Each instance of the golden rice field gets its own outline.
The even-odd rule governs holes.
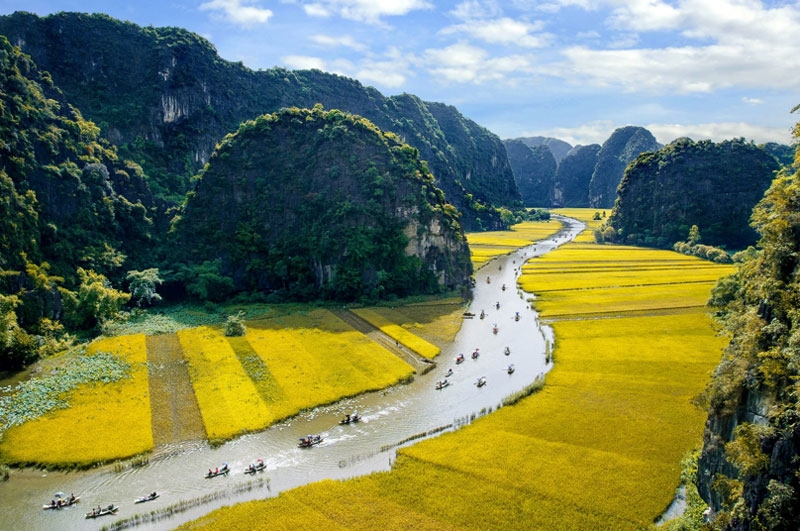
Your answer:
[[[591,246],[575,243],[552,252],[538,271],[538,259],[526,269],[522,282],[531,289],[544,291],[535,305],[549,301],[540,317],[551,320],[555,335],[555,363],[540,392],[482,418],[462,429],[400,449],[392,470],[346,481],[317,483],[279,494],[277,498],[238,505],[217,511],[181,529],[293,529],[308,524],[348,530],[394,529],[569,530],[601,529],[632,530],[648,529],[671,501],[679,481],[680,463],[686,452],[700,445],[706,413],[693,406],[692,399],[702,392],[727,340],[716,336],[704,307],[715,272],[719,277],[731,271],[730,266],[713,266],[667,251]],[[615,314],[592,315],[603,301],[615,308]],[[545,269],[561,269],[568,280],[559,280]],[[593,270],[598,288],[587,283],[587,268]],[[588,292],[603,293],[595,301],[586,298]],[[626,262],[630,266],[619,268],[613,264]],[[686,290],[676,277],[684,277]]]
[[[3,435],[0,451],[4,461],[15,463],[36,463],[48,466],[67,464],[81,466],[134,456],[152,450],[153,446],[145,335],[134,335],[94,341],[87,349],[86,356],[103,351],[124,358],[131,366],[131,377],[113,383],[84,385],[72,392],[69,398],[70,408],[62,409],[10,429]]]
[[[382,389],[408,379],[415,372],[411,366],[351,327],[330,311],[304,308],[290,313],[272,312],[270,318],[247,321],[247,334],[242,337],[225,337],[220,327],[203,326],[178,331],[177,336],[208,439],[214,443],[245,433],[263,429],[273,423],[307,409],[366,392]],[[50,466],[88,466],[94,463],[127,458],[152,450],[154,445],[146,335],[136,334],[105,339],[94,343],[87,349],[87,355],[100,350],[125,359],[131,366],[130,377],[111,383],[80,386],[65,397],[69,406],[6,430],[0,444],[0,457],[3,462],[44,464]],[[393,325],[409,336],[403,339],[423,352],[438,352],[438,347],[413,335],[400,325]],[[452,321],[454,305],[443,308],[433,308],[427,312],[434,323]],[[163,401],[170,397],[151,397]]]
[[[553,218],[548,221],[524,222],[513,226],[510,230],[475,233],[468,233],[467,238],[471,252],[471,259],[475,270],[493,258],[510,253],[516,249],[526,246],[553,235],[563,228],[562,224]]]
[[[386,316],[388,312],[383,311],[375,308],[362,308],[351,310],[357,315],[377,328],[390,337],[394,339],[402,345],[423,357],[429,359],[433,359],[441,352],[441,348],[425,340],[403,327],[389,320]]]

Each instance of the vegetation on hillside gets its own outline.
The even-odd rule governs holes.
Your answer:
[[[798,379],[800,372],[798,344],[800,289],[798,282],[800,239],[800,174],[796,169],[800,160],[799,150],[795,156],[795,169],[783,170],[773,182],[753,211],[752,225],[761,237],[756,248],[748,249],[737,272],[721,280],[713,292],[711,303],[716,309],[718,322],[732,338],[705,393],[709,412],[703,452],[699,462],[698,485],[700,493],[715,511],[713,529],[740,530],[796,530],[800,524],[800,413],[798,406]],[[795,129],[796,138],[800,138],[799,122]]]

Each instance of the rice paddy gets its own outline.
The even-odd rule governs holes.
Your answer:
[[[513,251],[554,235],[563,228],[562,224],[556,220],[525,222],[513,226],[510,230],[475,233],[468,233],[467,238],[471,252],[471,259],[475,270],[495,257],[507,254]]]
[[[400,449],[392,471],[346,481],[317,483],[279,494],[277,498],[221,509],[182,529],[228,529],[232,522],[245,522],[248,529],[291,529],[311,523],[337,529],[512,529],[573,530],[596,529],[635,530],[648,529],[672,500],[679,481],[681,458],[701,443],[705,412],[692,405],[718,361],[726,339],[716,336],[704,307],[715,278],[731,272],[730,266],[714,266],[671,252],[585,244],[591,240],[581,239],[527,265],[520,282],[538,295],[534,301],[542,319],[551,321],[555,334],[555,363],[540,391],[456,431]]]
[[[221,326],[179,327],[175,334],[161,334],[158,341],[148,341],[144,334],[118,336],[94,342],[83,358],[64,358],[66,366],[78,366],[77,360],[93,360],[99,353],[112,359],[86,366],[79,376],[56,379],[34,379],[20,389],[15,402],[7,398],[0,404],[0,458],[3,462],[58,467],[85,467],[98,463],[129,458],[152,450],[156,439],[161,444],[184,439],[187,434],[202,434],[215,444],[249,432],[261,430],[274,423],[308,409],[362,393],[382,389],[408,379],[415,372],[411,366],[345,323],[330,311],[303,306],[301,310],[269,312],[266,318],[249,320],[245,337],[225,337]],[[160,348],[170,344],[173,363],[187,367],[183,373],[172,371],[171,376],[188,380],[165,383],[148,371],[169,371],[162,353],[148,352],[148,348]],[[168,402],[173,399],[198,404],[197,427],[191,415],[153,419],[153,411],[169,412]],[[450,304],[427,310],[432,323],[452,322],[461,305]],[[384,326],[394,326],[409,336],[403,340],[431,356],[440,348],[410,333],[402,326],[385,321]],[[104,373],[115,366],[110,360],[119,360],[124,370],[113,378]],[[161,394],[151,397],[151,390]],[[158,365],[149,366],[153,358]]]

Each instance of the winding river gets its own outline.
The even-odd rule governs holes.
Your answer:
[[[361,396],[309,411],[257,434],[247,435],[213,449],[201,441],[158,448],[145,466],[131,468],[108,466],[85,472],[47,472],[30,469],[13,471],[11,481],[0,482],[0,495],[4,510],[0,511],[0,529],[53,530],[94,530],[140,513],[144,515],[184,502],[189,508],[164,519],[137,524],[137,530],[170,529],[225,505],[276,495],[281,491],[324,479],[342,479],[390,469],[397,448],[416,435],[454,429],[500,406],[504,398],[525,388],[550,368],[545,361],[546,344],[554,342],[550,328],[540,326],[528,299],[532,296],[517,289],[516,281],[523,261],[545,253],[578,235],[585,226],[575,220],[559,217],[565,228],[555,236],[491,261],[478,272],[469,311],[477,315],[465,320],[453,343],[443,347],[436,368],[408,384]],[[57,491],[82,497],[79,504],[60,510],[41,510]],[[83,515],[93,507],[114,503],[120,507],[117,515],[88,520]],[[310,449],[298,449],[297,442],[302,435],[323,433],[325,441]],[[205,480],[205,471],[222,466],[224,461],[232,467],[230,475]],[[247,465],[260,457],[266,464],[266,470],[253,476],[243,474]],[[337,421],[357,409],[363,421],[342,427]],[[451,385],[438,391],[434,385],[452,367]],[[158,500],[136,505],[133,500],[154,491],[160,493]],[[457,366],[454,359],[461,352],[467,359]],[[478,388],[474,383],[483,375],[487,385]],[[481,354],[476,360],[469,355],[477,348]],[[508,374],[507,365],[515,364],[515,373]],[[478,318],[482,310],[487,313],[484,319]]]

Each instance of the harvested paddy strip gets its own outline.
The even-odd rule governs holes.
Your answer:
[[[152,450],[154,445],[151,423],[150,394],[148,381],[147,354],[144,334],[97,340],[87,348],[86,357],[105,352],[121,359],[130,369],[126,376],[113,382],[84,384],[79,386],[65,397],[69,407],[57,410],[6,431],[2,441],[2,451],[5,461],[19,463],[33,463],[58,466],[72,465],[81,467],[103,462],[132,457]]]
[[[161,334],[146,337],[148,360],[153,434],[154,444],[158,446],[182,441],[201,440],[206,438],[205,428],[178,337],[174,334]]]
[[[222,441],[244,433],[263,429],[270,424],[270,412],[252,381],[247,375],[235,353],[221,331],[208,327],[201,327],[179,331],[178,335],[185,357],[189,364],[189,372],[203,419],[208,438],[213,443]]]

